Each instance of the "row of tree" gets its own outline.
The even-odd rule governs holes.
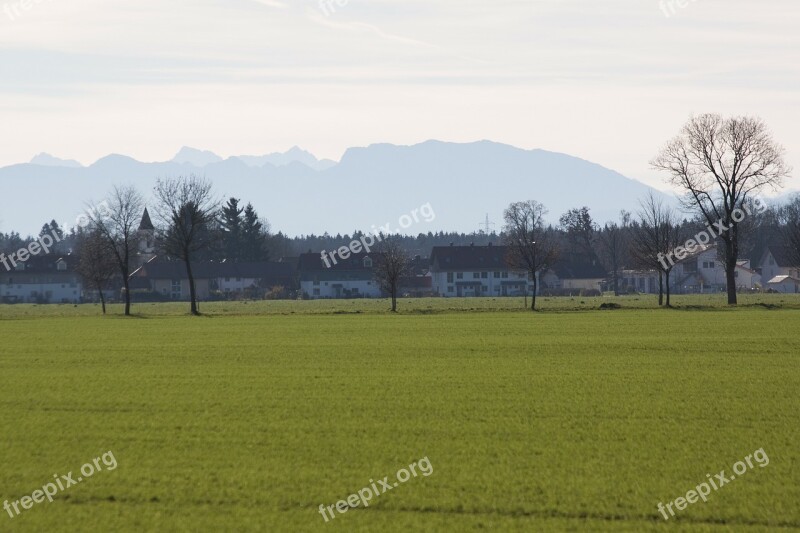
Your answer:
[[[560,218],[561,227],[571,245],[579,247],[587,254],[596,253],[604,259],[612,278],[615,292],[619,292],[619,271],[625,265],[656,270],[659,274],[659,303],[670,305],[669,278],[674,263],[663,259],[690,240],[697,226],[726,228],[713,234],[726,272],[728,304],[737,304],[736,268],[742,252],[750,238],[756,235],[766,236],[769,225],[761,225],[771,217],[772,227],[782,225],[783,242],[787,243],[796,265],[800,265],[800,199],[795,199],[789,206],[758,216],[758,194],[779,189],[792,170],[784,161],[784,150],[773,139],[765,124],[757,118],[745,117],[724,118],[718,115],[707,114],[691,118],[678,135],[666,145],[652,162],[654,168],[666,173],[668,182],[683,192],[683,208],[695,215],[694,221],[680,222],[674,211],[651,195],[641,203],[638,219],[633,221],[629,213],[622,212],[619,222],[609,223],[600,231],[591,219],[588,208],[574,209]],[[512,250],[512,262],[529,272],[534,284],[533,306],[535,310],[536,274],[548,270],[559,256],[558,234],[544,222],[546,207],[535,201],[511,204],[505,212],[504,238]],[[766,238],[761,241],[762,246],[771,240]]]

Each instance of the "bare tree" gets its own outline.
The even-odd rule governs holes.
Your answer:
[[[611,222],[606,224],[602,231],[597,232],[597,242],[600,253],[599,254],[601,260],[612,275],[612,283],[615,296],[619,296],[619,278],[620,270],[624,264],[627,258],[630,242],[630,232],[631,214],[624,210],[620,212],[620,223]]]
[[[138,225],[144,209],[144,202],[138,191],[132,186],[125,187],[115,187],[105,203],[107,208],[101,211],[91,208],[87,210],[87,214],[94,229],[100,236],[114,258],[123,282],[125,302],[125,315],[130,316],[131,296],[129,288],[129,279],[131,268],[131,260],[138,248],[139,241],[138,230]]]
[[[377,255],[374,270],[374,276],[381,289],[390,295],[391,301],[391,312],[397,312],[397,300],[401,279],[411,276],[412,272],[410,256],[402,246],[400,237],[390,236],[383,239],[376,248]]]
[[[654,168],[667,172],[668,181],[684,191],[684,205],[699,211],[709,225],[721,224],[720,238],[724,245],[728,303],[732,305],[737,303],[735,271],[739,254],[739,225],[745,217],[747,201],[765,189],[777,189],[792,171],[783,160],[784,149],[774,141],[764,122],[757,118],[745,117],[723,118],[715,113],[690,118],[679,135],[667,144],[652,162]]]
[[[106,315],[106,302],[104,292],[118,268],[116,260],[103,236],[97,229],[88,233],[82,234],[78,237],[77,248],[79,259],[76,269],[83,280],[86,288],[98,291],[102,307],[102,313]]]
[[[558,258],[558,245],[554,234],[545,226],[544,217],[548,212],[544,205],[534,200],[512,203],[504,212],[505,225],[504,230],[505,240],[509,250],[508,260],[512,268],[523,270],[528,274],[533,284],[533,292],[531,310],[535,311],[538,282],[537,274],[546,272]]]
[[[215,240],[212,227],[217,219],[220,201],[212,197],[212,186],[206,179],[191,176],[157,181],[154,191],[157,202],[156,213],[162,224],[162,245],[165,253],[184,262],[186,269],[190,292],[190,310],[192,315],[199,315],[195,282],[192,270],[192,258],[196,253],[209,247]]]
[[[670,275],[675,263],[665,260],[680,244],[679,229],[674,211],[659,200],[651,192],[641,203],[641,208],[638,214],[639,220],[632,225],[632,242],[631,253],[637,264],[641,267],[658,271],[659,275],[659,305],[664,305],[664,297],[666,293],[666,306],[671,307]]]

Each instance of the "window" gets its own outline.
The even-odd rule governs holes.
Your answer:
[[[500,272],[496,271],[493,273],[493,277],[496,279],[500,278],[501,276]]]
[[[181,280],[173,280],[171,284],[172,292],[181,292]]]
[[[230,282],[230,278],[228,277],[226,277],[225,280],[226,282]]]
[[[713,261],[709,262],[709,267],[710,269],[714,269],[715,267],[715,263],[716,262]]]
[[[480,273],[478,272],[474,272],[473,275],[473,279],[480,279]]]
[[[463,274],[464,273],[461,272],[457,273],[457,279],[463,279]]]
[[[320,289],[318,288],[314,288],[313,291],[313,295],[315,296],[319,296],[320,294]]]
[[[448,272],[447,275],[447,282],[449,283],[453,283],[454,279],[454,273],[452,272]]]
[[[509,278],[509,274],[506,270],[505,272],[502,272],[502,278],[506,279]]]
[[[453,293],[454,291],[454,287],[452,286],[448,286],[447,291],[449,293]]]
[[[487,279],[488,277],[488,272],[482,272],[481,274],[481,278],[483,279]]]
[[[365,257],[363,261],[363,264],[365,268],[372,268],[373,266],[373,262],[371,258],[367,257]]]

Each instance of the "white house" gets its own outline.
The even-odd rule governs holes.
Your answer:
[[[431,256],[432,291],[443,297],[498,296],[521,296],[529,291],[529,281],[527,273],[512,269],[507,265],[507,246],[460,246],[434,247]]]
[[[789,251],[785,245],[779,245],[777,246],[769,246],[762,255],[760,263],[761,271],[763,280],[768,283],[778,276],[785,276],[793,278],[800,279],[800,267],[793,265]]]
[[[778,275],[769,280],[766,284],[767,289],[775,292],[787,294],[795,294],[800,293],[800,279],[787,275]]]
[[[699,249],[675,264],[670,274],[670,293],[676,294],[718,293],[726,290],[727,284],[724,262],[719,259],[716,244]],[[621,284],[623,288],[633,289],[640,293],[655,294],[659,289],[659,275],[657,270],[624,270],[621,277]],[[749,260],[740,260],[735,270],[738,289],[751,289],[757,287],[761,282],[761,276],[751,268]]]
[[[690,255],[681,261],[676,263],[670,275],[670,286],[673,294],[714,293],[725,291],[727,286],[727,281],[724,262],[718,258],[718,250],[716,245],[704,247],[704,248]],[[761,276],[751,268],[749,260],[740,260],[737,265],[735,272],[737,289],[753,289],[761,282]]]
[[[327,266],[323,263],[321,253],[309,253],[301,254],[298,263],[301,295],[313,299],[366,298],[382,298],[382,292],[378,284],[374,279],[374,267],[375,255],[363,252],[350,254],[347,259],[339,259],[334,263],[329,261]]]
[[[72,256],[67,256],[56,259],[51,255],[33,257],[25,262],[18,262],[15,268],[9,271],[0,268],[0,301],[7,303],[77,303],[81,302],[82,286],[80,277],[74,272],[73,263],[76,259]]]

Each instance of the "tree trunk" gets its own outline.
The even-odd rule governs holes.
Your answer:
[[[618,270],[619,270],[616,259],[616,257],[612,264],[613,270],[612,278],[613,282],[613,290],[615,296],[619,296]]]
[[[671,307],[671,295],[670,280],[669,282],[670,276],[670,272],[669,270],[665,272],[666,292],[666,307]]]
[[[659,306],[663,306],[664,291],[663,282],[663,272],[659,270],[659,291],[658,304]]]
[[[738,300],[737,294],[736,277],[735,275],[737,263],[737,255],[731,242],[726,242],[725,248],[726,264],[725,266],[728,302],[729,305],[737,305]]]
[[[104,295],[102,289],[98,289],[100,300],[101,298],[102,312],[104,316],[106,313],[106,305]]]
[[[533,275],[533,285],[531,310],[535,312],[536,304],[536,298],[538,290],[538,283],[537,278],[535,272]]]
[[[189,254],[186,254],[186,258],[185,262],[187,271],[187,275],[189,283],[190,295],[190,310],[191,314],[196,316],[200,315],[197,304],[195,284],[193,275],[191,267],[191,263],[189,258]]]
[[[125,316],[130,316],[131,312],[130,313],[131,303],[131,296],[129,286],[129,276],[126,270],[123,275],[124,279],[125,303],[125,310],[124,312]]]
[[[392,312],[396,312],[397,304],[397,289],[396,284],[393,284],[391,292],[392,307],[391,310]]]

